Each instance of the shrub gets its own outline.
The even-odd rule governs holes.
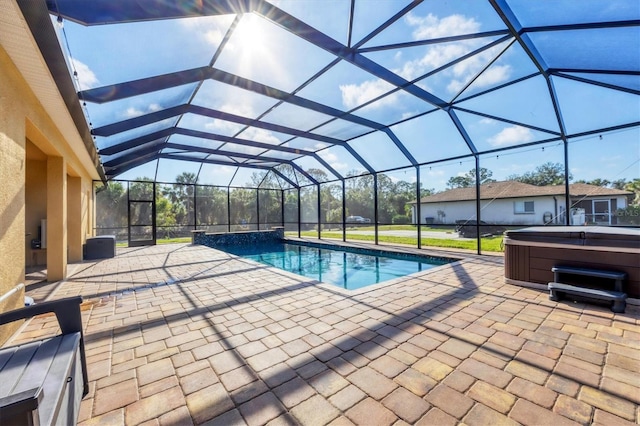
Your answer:
[[[410,222],[410,217],[409,217],[405,215],[394,215],[392,219],[392,224],[409,224]]]

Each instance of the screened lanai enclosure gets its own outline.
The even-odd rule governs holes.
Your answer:
[[[532,1],[524,0],[449,1],[353,0],[197,0],[173,2],[158,0],[107,1],[47,0],[44,16],[52,22],[58,36],[48,47],[63,50],[67,67],[57,67],[75,86],[79,106],[99,153],[105,180],[95,183],[96,234],[113,234],[132,245],[191,235],[191,231],[227,232],[284,227],[290,235],[412,245],[416,247],[453,247],[482,252],[499,250],[503,230],[529,226],[585,225],[636,226],[640,225],[640,6],[637,0]],[[31,17],[43,12],[36,6],[22,6]]]

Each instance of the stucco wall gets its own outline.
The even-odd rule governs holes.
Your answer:
[[[564,198],[558,198],[556,202],[552,197],[539,197],[535,198],[517,198],[490,200],[482,200],[480,219],[485,222],[506,225],[543,225],[543,215],[548,212],[554,218],[558,206],[564,206]],[[434,223],[449,224],[453,225],[458,221],[476,219],[476,206],[475,201],[461,201],[457,202],[435,203],[422,204],[420,222],[425,223],[425,217],[434,218]],[[534,201],[534,213],[514,213],[514,203],[520,201]],[[415,216],[415,207],[411,213]]]
[[[97,175],[92,162],[82,160],[69,144],[7,54],[0,45],[0,180],[2,187],[0,191],[0,282],[0,297],[24,281],[25,266],[31,264],[30,251],[27,246],[32,238],[37,238],[39,219],[59,216],[57,223],[65,229],[55,229],[52,235],[67,235],[67,227],[73,227],[76,244],[74,258],[78,259],[79,250],[91,228],[92,219],[91,182]],[[72,175],[76,215],[70,223],[66,215],[66,201],[52,211],[46,200],[66,200],[68,195],[66,182]],[[0,302],[0,311],[12,310],[24,305],[24,289]],[[21,324],[16,323],[9,326],[0,327],[0,346]],[[59,248],[58,262],[63,261],[65,265],[56,265],[58,271],[65,272],[67,248],[66,243]],[[56,182],[51,183],[50,158],[56,158]],[[27,149],[27,138],[36,147],[41,158],[33,159],[31,149]],[[38,258],[39,264],[44,259]],[[48,223],[49,232],[52,226]]]
[[[482,203],[481,220],[486,222],[507,225],[544,225],[543,218],[544,213],[550,213],[553,218],[555,209],[553,198],[525,198],[496,200]],[[534,201],[534,213],[514,213],[514,203],[523,201]],[[558,201],[564,205],[564,199]]]
[[[0,295],[4,294],[20,283],[24,281],[25,249],[25,173],[26,169],[25,152],[25,119],[24,106],[21,100],[21,92],[26,90],[26,86],[4,51],[0,47],[0,180],[2,187],[0,191],[0,267]],[[24,303],[24,293],[21,291],[0,304],[0,310],[4,311],[16,308]],[[0,343],[4,342],[20,324],[13,324],[10,326],[0,327]]]
[[[475,220],[476,216],[476,206],[475,201],[462,201],[458,202],[421,204],[421,215],[420,222],[425,223],[425,217],[434,218],[435,223],[452,224],[460,220]],[[438,212],[443,212],[444,216],[438,214]]]
[[[95,221],[93,197],[93,180],[86,178],[82,178],[81,183],[82,196],[81,201],[82,214],[83,244],[86,243],[87,237],[94,235],[93,230],[95,226],[94,221]]]

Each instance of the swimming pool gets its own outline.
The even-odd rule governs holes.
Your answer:
[[[453,259],[375,252],[358,249],[350,250],[346,248],[335,249],[324,246],[318,246],[287,243],[270,243],[257,245],[224,247],[224,251],[268,265],[323,282],[332,284],[350,290],[357,289],[442,265],[452,262]]]

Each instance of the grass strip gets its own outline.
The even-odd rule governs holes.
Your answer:
[[[422,246],[427,246],[445,248],[450,248],[472,250],[477,250],[477,244],[475,239],[471,240],[448,239],[428,238],[422,238]],[[495,236],[493,237],[485,237],[481,238],[482,251],[495,252],[502,252],[502,236]],[[401,244],[417,246],[417,238],[411,237],[406,237],[379,235],[378,241],[381,242],[395,244]],[[373,235],[350,234],[347,230],[347,240],[374,241],[375,239]],[[342,239],[342,232],[322,232],[321,236],[324,238]],[[301,236],[315,238],[317,237],[317,231],[306,231],[301,233]],[[286,233],[292,236],[298,235],[295,233]]]

